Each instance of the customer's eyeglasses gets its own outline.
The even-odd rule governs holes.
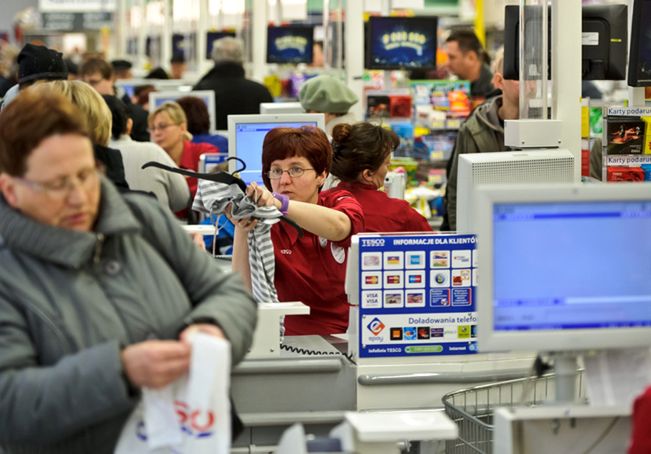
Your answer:
[[[83,189],[90,189],[97,180],[99,172],[96,167],[81,170],[76,176],[70,177],[63,177],[55,180],[47,181],[37,181],[22,177],[15,177],[20,181],[37,191],[43,192],[57,198],[65,198],[75,189],[79,186]]]
[[[174,124],[160,124],[158,125],[153,125],[148,128],[148,132],[155,132],[156,130],[160,130],[162,131],[172,126],[174,126]]]
[[[304,168],[296,166],[284,170],[279,167],[275,167],[271,168],[267,175],[271,179],[280,179],[285,171],[291,178],[297,178],[302,176],[306,170],[316,170],[312,168]]]

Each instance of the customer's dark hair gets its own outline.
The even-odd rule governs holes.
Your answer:
[[[112,80],[114,73],[113,68],[110,63],[105,60],[101,58],[90,58],[82,63],[79,69],[79,75],[81,78],[95,74],[99,73],[102,79],[107,80]]]
[[[383,127],[364,122],[352,125],[348,124],[340,124],[334,127],[332,134],[333,160],[330,171],[342,181],[349,182],[357,181],[361,173],[365,170],[375,171],[381,166],[388,156],[400,143],[399,138],[396,133]]]
[[[471,51],[476,53],[483,62],[488,65],[490,64],[490,57],[483,47],[480,40],[472,29],[458,29],[452,31],[446,40],[446,42],[456,41],[460,50],[464,53]]]
[[[109,95],[102,95],[111,112],[112,118],[112,124],[111,135],[114,140],[118,140],[122,134],[126,134],[129,116],[126,105],[120,99],[115,96]]]
[[[199,98],[192,96],[186,96],[175,100],[181,106],[185,113],[187,118],[187,130],[193,135],[197,135],[208,134],[210,129],[210,118],[208,110],[205,103]]]

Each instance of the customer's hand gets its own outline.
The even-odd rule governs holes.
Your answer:
[[[200,233],[192,233],[191,236],[193,243],[202,251],[206,251],[204,239],[204,235]]]
[[[197,323],[189,326],[182,331],[180,335],[180,339],[181,341],[189,344],[189,340],[192,333],[196,332],[200,332],[222,339],[226,339],[226,337],[221,329],[217,326],[213,324],[209,323]]]
[[[187,372],[189,368],[191,348],[188,344],[180,341],[162,340],[149,340],[128,346],[121,352],[121,359],[124,371],[131,384],[138,387],[161,388],[173,382]]]

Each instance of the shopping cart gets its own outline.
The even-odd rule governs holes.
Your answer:
[[[493,454],[493,414],[496,407],[534,406],[554,400],[554,373],[536,377],[529,377],[499,382],[460,390],[444,395],[442,399],[447,414],[459,427],[459,438],[446,442],[446,454],[472,454],[476,453]],[[585,389],[582,370],[577,370],[576,385],[577,402],[585,402]]]

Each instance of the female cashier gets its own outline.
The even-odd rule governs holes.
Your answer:
[[[432,231],[428,221],[409,205],[406,201],[388,197],[386,193],[378,190],[384,183],[392,153],[400,142],[395,132],[367,123],[337,125],[333,130],[333,144],[334,154],[330,172],[341,180],[337,188],[345,190],[353,194],[363,208],[365,219],[365,232]]]
[[[299,237],[297,230],[283,221],[272,226],[271,233],[275,259],[275,286],[280,301],[301,301],[310,307],[310,315],[287,317],[285,321],[285,335],[331,334],[345,332],[348,324],[348,304],[344,289],[346,253],[352,235],[364,229],[363,213],[358,201],[347,191],[337,188],[321,192],[321,187],[327,175],[332,157],[331,147],[324,132],[314,127],[272,129],[264,138],[262,153],[262,177],[266,188],[251,182],[246,192],[261,206],[273,204],[303,229],[303,238]],[[241,273],[245,282],[251,286],[248,256],[247,233],[255,224],[253,220],[235,221],[236,227],[234,245],[233,268]]]

